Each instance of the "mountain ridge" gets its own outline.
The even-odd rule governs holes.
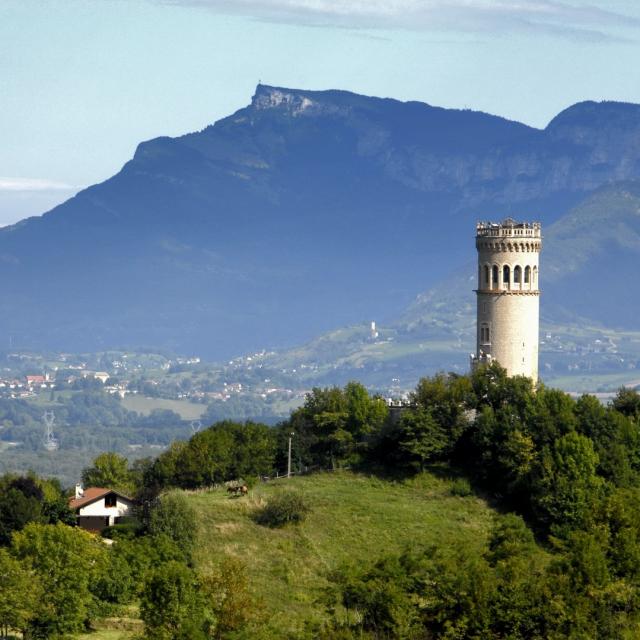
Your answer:
[[[114,177],[86,189],[53,210],[0,231],[0,331],[18,346],[89,350],[112,345],[153,345],[220,359],[256,348],[291,346],[330,329],[371,317],[390,320],[420,292],[433,286],[473,256],[473,226],[477,219],[533,216],[548,226],[591,192],[607,184],[640,177],[640,106],[611,103],[581,103],[564,111],[543,130],[491,115],[337,91],[312,92],[259,85],[249,105],[199,131],[174,138],[161,137],[140,143],[133,156]]]

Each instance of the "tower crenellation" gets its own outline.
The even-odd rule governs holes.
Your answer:
[[[508,375],[524,375],[537,381],[538,368],[539,314],[539,256],[542,244],[541,223],[517,222],[509,218],[500,223],[483,222],[477,223],[476,244],[478,255],[477,313],[477,352],[472,358],[472,367],[480,363],[495,361],[507,369]]]

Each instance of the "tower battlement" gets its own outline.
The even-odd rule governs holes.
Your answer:
[[[491,237],[500,238],[505,237],[528,238],[541,238],[541,224],[538,222],[528,223],[530,222],[517,222],[510,218],[506,218],[502,223],[484,222],[477,222],[477,237]]]
[[[476,246],[478,253],[477,320],[477,351],[471,358],[471,366],[496,361],[506,369],[509,375],[525,375],[536,381],[538,372],[539,312],[539,257],[542,245],[541,223],[518,222],[509,218],[500,223],[479,222],[476,227]]]

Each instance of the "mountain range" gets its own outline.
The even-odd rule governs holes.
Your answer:
[[[420,103],[368,97],[340,91],[305,91],[259,85],[249,105],[197,133],[143,142],[117,175],[85,190],[49,212],[0,230],[0,331],[14,347],[82,351],[127,346],[157,346],[218,360],[259,348],[290,347],[334,328],[374,319],[428,339],[472,322],[475,221],[511,217],[542,221],[545,240],[542,260],[543,316],[548,322],[585,322],[622,329],[635,327],[639,315],[640,191],[640,104],[582,102],[563,111],[542,130],[477,111],[444,109]]]

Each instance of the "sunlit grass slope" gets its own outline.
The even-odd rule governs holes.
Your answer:
[[[219,562],[225,555],[244,559],[250,578],[253,592],[263,600],[270,619],[269,626],[283,638],[304,635],[305,623],[323,620],[324,610],[318,600],[327,584],[327,573],[346,562],[368,563],[386,553],[401,551],[407,544],[438,544],[449,548],[460,542],[470,549],[477,549],[485,543],[493,512],[484,501],[476,497],[456,497],[451,493],[452,479],[428,472],[406,481],[390,481],[349,472],[335,472],[261,483],[252,489],[247,497],[231,498],[223,489],[189,494],[189,500],[200,515],[200,543],[196,558],[199,570],[205,571]],[[254,523],[250,516],[274,494],[285,489],[290,489],[303,493],[312,510],[303,524],[278,530],[269,529]]]

